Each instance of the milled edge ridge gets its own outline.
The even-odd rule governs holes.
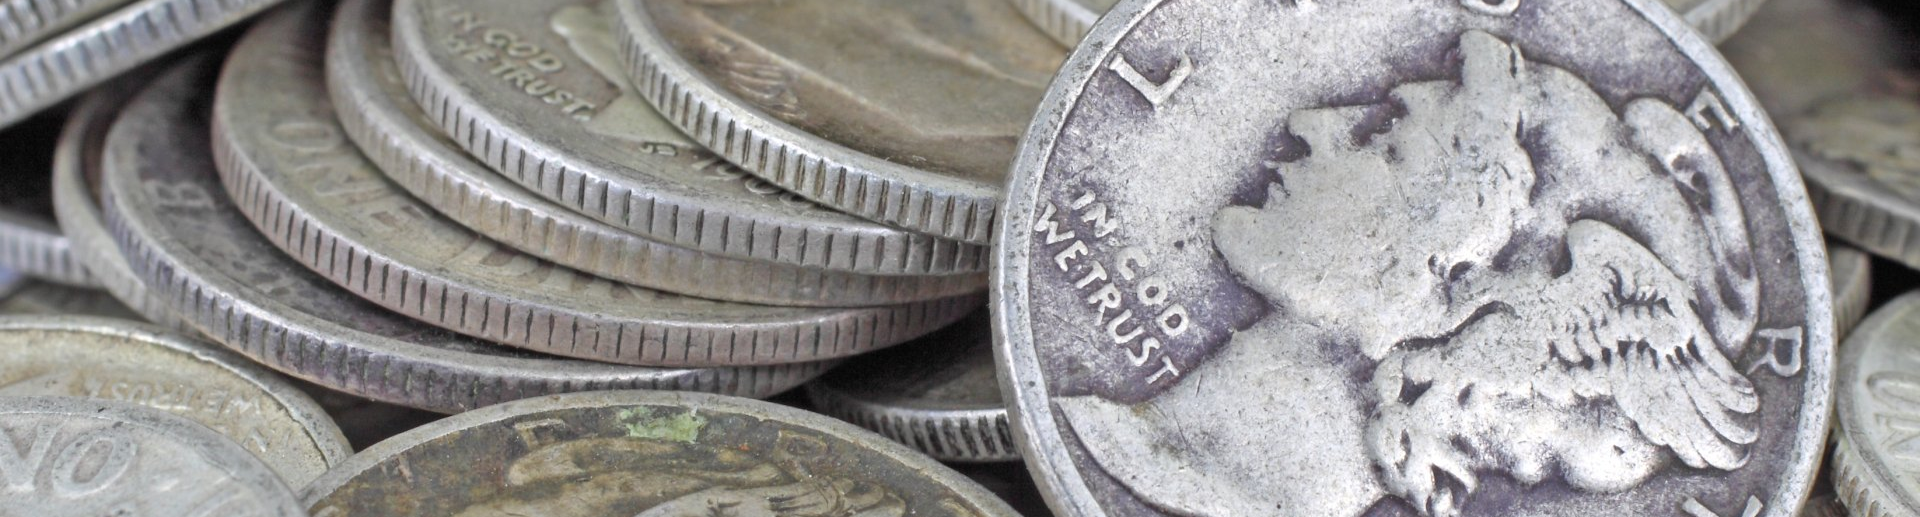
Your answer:
[[[971,462],[1018,461],[1021,457],[1013,439],[1011,426],[1005,410],[956,411],[954,415],[939,415],[932,411],[909,411],[866,403],[815,382],[805,386],[808,397],[820,412],[862,427],[942,461]]]

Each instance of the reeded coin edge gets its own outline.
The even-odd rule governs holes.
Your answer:
[[[1839,245],[1828,245],[1829,258],[1836,267],[1834,272],[1838,273],[1842,264],[1853,274],[1843,277],[1834,277],[1834,310],[1836,326],[1836,343],[1843,343],[1852,330],[1856,328],[1868,312],[1871,295],[1871,261],[1868,255],[1857,249]]]
[[[696,411],[728,413],[810,429],[868,449],[946,487],[991,517],[1014,517],[1020,515],[1005,502],[974,481],[920,453],[864,429],[821,415],[773,403],[706,393],[626,390],[562,394],[513,401],[455,415],[414,428],[371,446],[307,486],[299,495],[303,505],[309,509],[362,473],[379,466],[386,460],[433,440],[463,431],[525,415],[574,409],[590,409],[621,406],[650,406],[683,407]]]
[[[86,20],[80,17],[96,13],[98,8],[105,6],[109,7],[127,3],[127,0],[8,0],[0,3],[0,56],[7,56],[46,37],[53,35],[63,28]]]
[[[1875,479],[1870,479],[1865,467],[1857,464],[1860,460],[1850,436],[1842,436],[1835,445],[1832,474],[1834,487],[1841,502],[1854,517],[1893,517],[1906,514],[1894,511],[1893,504],[1883,502],[1881,494],[1889,492]]]
[[[640,95],[687,135],[742,168],[803,197],[856,216],[942,238],[983,245],[990,245],[1001,198],[1001,185],[961,179],[896,164],[819,137],[766,115],[762,110],[707,81],[655,31],[653,20],[638,1],[617,0],[621,19],[616,23],[622,57]]]
[[[726,256],[846,272],[881,275],[943,275],[985,272],[993,252],[981,242],[965,243],[866,222],[849,215],[824,224],[798,224],[740,213],[724,213],[681,200],[668,198],[634,181],[607,181],[623,175],[608,171],[624,166],[596,156],[566,152],[507,123],[463,89],[443,87],[462,80],[423,55],[429,39],[416,30],[418,13],[406,1],[397,1],[393,10],[392,41],[396,63],[414,99],[457,145],[504,176],[554,202],[626,231],[694,250]]]
[[[1826,232],[1874,254],[1892,259],[1912,268],[1920,269],[1920,202],[1909,200],[1856,174],[1832,170],[1837,165],[1799,153],[1808,191]]]
[[[0,208],[0,266],[31,277],[76,287],[96,287],[98,282],[75,257],[69,240],[56,225],[39,217]]]
[[[1014,443],[1005,408],[957,409],[919,409],[888,406],[861,399],[816,382],[805,385],[808,398],[821,413],[849,422],[898,442],[936,459],[953,462],[999,462],[1020,460],[1020,454]]]

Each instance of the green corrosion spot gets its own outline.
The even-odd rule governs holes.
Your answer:
[[[652,408],[640,407],[621,410],[617,415],[629,438],[677,441],[691,444],[697,440],[700,432],[708,422],[705,418],[690,412],[656,417]]]

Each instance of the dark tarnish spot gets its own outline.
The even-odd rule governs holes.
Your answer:
[[[1456,398],[1457,405],[1464,407],[1468,405],[1475,388],[1475,384],[1469,384],[1460,390]]]
[[[1403,379],[1401,383],[1398,399],[1402,405],[1412,405],[1431,388],[1433,382],[1414,382]]]

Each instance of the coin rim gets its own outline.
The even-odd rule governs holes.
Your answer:
[[[971,463],[1018,461],[1022,457],[1012,437],[1013,433],[1005,406],[962,409],[954,408],[932,409],[887,405],[857,397],[847,392],[817,381],[805,385],[806,396],[820,413],[857,425],[941,461]]]
[[[69,240],[51,218],[28,214],[0,206],[0,266],[39,279],[74,287],[97,287],[97,280],[75,257]]]
[[[1890,301],[1873,311],[1852,334],[1847,344],[1841,347],[1837,376],[1840,388],[1836,392],[1837,415],[1833,481],[1844,505],[1861,517],[1920,514],[1920,499],[1914,491],[1900,487],[1893,469],[1873,449],[1861,450],[1856,443],[1873,443],[1872,436],[1851,424],[1865,418],[1855,400],[1853,387],[1860,381],[1862,362],[1868,351],[1893,338],[1884,335],[1902,319],[1914,317],[1914,312],[1920,309],[1920,291],[1910,291]]]

